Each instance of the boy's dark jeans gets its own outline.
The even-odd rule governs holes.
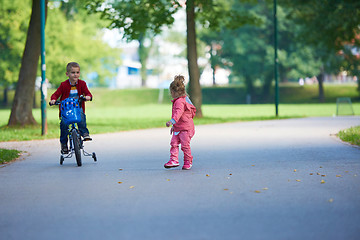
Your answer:
[[[60,122],[60,141],[62,144],[66,144],[68,141],[68,132],[69,126],[63,123],[62,119]],[[81,122],[77,123],[79,131],[80,131],[81,136],[84,136],[84,134],[89,134],[89,132],[87,128],[86,121],[86,115],[81,110]]]

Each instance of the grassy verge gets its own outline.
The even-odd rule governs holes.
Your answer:
[[[94,98],[93,106],[97,108],[103,106],[132,106],[152,103],[156,104],[159,99],[159,89],[149,89],[145,88],[135,89],[117,89],[95,88],[91,88]],[[203,104],[245,104],[247,99],[247,94],[245,86],[218,86],[214,87],[202,87],[202,96]],[[315,104],[319,102],[318,95],[318,84],[301,86],[293,83],[279,83],[280,101],[283,104]],[[325,103],[335,103],[337,98],[342,97],[349,97],[353,103],[360,103],[360,98],[356,84],[326,84],[325,82],[324,87]],[[274,88],[272,88],[269,96],[263,96],[261,87],[255,87],[254,92],[251,97],[251,103],[256,104],[268,104],[274,102]],[[11,108],[13,99],[15,93],[14,89],[8,91],[8,100],[6,104],[3,101],[3,90],[0,85],[0,108]],[[166,103],[170,102],[170,95],[167,89],[164,89],[162,102]],[[35,97],[36,107],[40,107],[40,92],[36,90]],[[55,89],[48,89],[49,96]]]
[[[338,137],[342,140],[351,144],[355,145],[360,146],[360,126],[355,126],[357,127],[352,127],[348,129],[340,131],[338,134]]]
[[[99,107],[88,103],[88,108],[86,109],[87,123],[91,134],[134,130],[141,129],[165,127],[165,123],[171,116],[171,104],[151,104],[131,106],[113,106]],[[279,113],[280,117],[275,118],[275,108],[273,104],[246,105],[217,105],[203,105],[202,109],[204,118],[194,120],[196,125],[205,124],[211,124],[240,121],[247,121],[277,119],[306,117],[323,116],[333,116],[336,111],[336,104],[280,104],[279,109]],[[46,136],[41,136],[41,124],[38,125],[25,128],[19,127],[6,127],[10,113],[10,109],[0,109],[0,142],[7,141],[24,141],[28,140],[58,138],[59,136],[59,126],[58,111],[57,107],[48,107],[47,112],[48,132]],[[359,145],[359,128],[349,131],[344,131],[344,133],[339,133],[339,137],[344,140]],[[19,152],[15,150],[6,150],[11,152],[5,152],[0,148],[0,160],[6,162],[15,159],[19,156]],[[40,109],[34,109],[33,114],[36,120],[41,123],[41,114]],[[360,111],[360,103],[353,103],[355,114],[359,115]],[[347,137],[343,139],[342,135],[349,135],[353,132],[350,138],[358,140],[347,140]],[[5,159],[5,154],[10,157]]]
[[[171,104],[151,104],[132,106],[121,106],[117,107],[113,106],[102,107],[90,106],[94,103],[89,103],[86,111],[88,128],[91,134],[134,130],[152,128],[165,127],[165,122],[171,117]],[[195,120],[195,125],[221,123],[239,121],[246,121],[276,119],[275,114],[275,107],[271,104],[262,104],[260,105],[203,105],[202,110],[205,118]],[[48,134],[45,136],[41,136],[41,124],[34,126],[25,128],[17,127],[8,127],[6,126],[10,113],[10,109],[4,109],[0,110],[0,142],[5,141],[23,141],[37,139],[59,138],[59,128],[58,111],[57,107],[47,107]],[[283,104],[279,106],[279,118],[292,118],[322,116],[333,116],[336,111],[336,104]],[[34,109],[33,114],[38,123],[41,123],[41,113],[39,109]],[[353,103],[355,114],[359,115],[360,111],[360,103]]]
[[[202,110],[205,118],[194,120],[196,125],[205,124],[211,124],[240,121],[247,121],[305,117],[324,116],[334,116],[336,112],[336,98],[341,97],[350,97],[355,114],[360,116],[360,99],[355,85],[325,85],[326,104],[316,104],[318,92],[317,85],[299,87],[301,86],[284,84],[280,87],[280,96],[279,117],[275,118],[275,109],[274,104],[257,104],[245,105],[246,93],[244,87],[217,87],[203,88],[203,103]],[[94,101],[87,104],[86,114],[88,127],[91,134],[133,130],[138,129],[165,127],[165,123],[171,116],[170,96],[167,90],[164,90],[163,104],[158,104],[159,96],[159,89],[119,89],[115,90],[96,88],[91,90],[94,96]],[[46,136],[41,136],[41,113],[39,108],[33,109],[33,114],[39,125],[24,128],[20,127],[7,127],[14,90],[8,92],[9,100],[7,104],[0,103],[0,143],[4,141],[22,141],[55,138],[59,138],[59,123],[57,107],[47,107],[47,113],[48,132]],[[273,102],[273,94],[266,100],[261,95],[261,89],[257,89],[258,94],[252,95],[252,103],[260,103]],[[37,91],[35,100],[36,106],[40,106],[40,93]],[[49,95],[56,89],[49,89]],[[3,99],[2,92],[0,90],[0,99]],[[359,129],[355,134],[359,135]],[[15,159],[19,155],[13,155]],[[3,159],[2,152],[0,159]]]
[[[0,164],[5,164],[18,158],[19,157],[21,152],[17,150],[0,149]]]
[[[245,87],[205,87],[202,89],[203,97],[203,103],[208,104],[245,104],[247,95]],[[281,103],[291,104],[292,103],[318,103],[319,101],[318,85],[310,85],[300,86],[297,84],[286,84],[282,83],[279,87],[279,94]],[[324,84],[325,103],[335,103],[338,97],[350,97],[352,102],[360,102],[359,94],[356,89],[356,85],[352,84],[346,85]],[[268,96],[263,96],[261,87],[255,87],[253,94],[251,96],[251,103],[256,104],[264,104],[273,102],[275,97],[273,88]]]

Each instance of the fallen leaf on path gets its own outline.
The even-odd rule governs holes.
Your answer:
[[[300,179],[296,179],[297,182],[301,182],[301,180]]]
[[[266,187],[264,188],[262,189],[264,190],[268,190],[268,188]]]
[[[119,171],[122,171],[124,169],[120,168],[119,167]]]
[[[256,193],[261,193],[261,191],[257,190],[253,191]]]
[[[170,181],[170,179],[167,179],[167,181]]]
[[[317,175],[322,175],[319,173],[317,173]]]
[[[208,177],[210,177],[210,175],[208,174],[205,175]]]
[[[323,180],[322,179],[320,183],[323,184],[326,182]]]
[[[294,172],[297,172],[297,169],[294,169]]]
[[[128,187],[131,189],[132,189],[135,187],[133,186]]]
[[[226,188],[225,187],[224,191],[228,191],[230,189]]]
[[[342,175],[336,175],[336,177],[342,177]]]
[[[325,173],[324,175],[320,175],[323,177],[326,177]]]
[[[332,198],[331,198],[327,201],[331,203],[335,200]]]
[[[313,173],[310,173],[310,175],[313,175]]]
[[[122,182],[118,182],[118,184],[122,184]]]

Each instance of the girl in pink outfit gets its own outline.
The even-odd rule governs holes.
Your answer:
[[[190,140],[195,135],[195,130],[193,120],[196,112],[196,108],[192,103],[187,95],[185,89],[184,78],[181,74],[174,77],[174,81],[170,85],[170,90],[172,98],[173,98],[172,103],[172,119],[166,123],[166,127],[172,126],[170,134],[173,134],[170,144],[171,145],[170,154],[170,160],[163,166],[166,168],[178,167],[179,165],[178,154],[179,156],[179,144],[181,144],[181,149],[184,154],[184,161],[183,170],[187,170],[191,169],[192,165],[193,156],[191,155]]]

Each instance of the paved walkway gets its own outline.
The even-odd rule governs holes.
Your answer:
[[[0,147],[16,148],[27,151],[21,159],[0,169],[0,191],[1,195],[0,214],[0,229],[1,239],[154,239],[272,239],[276,240],[287,239],[358,239],[360,234],[360,149],[341,142],[334,136],[339,130],[360,124],[360,117],[342,117],[338,118],[314,118],[234,123],[197,126],[192,145],[194,157],[193,170],[184,171],[180,168],[167,170],[162,167],[169,157],[169,129],[165,128],[95,135],[92,142],[86,143],[85,150],[97,152],[98,160],[96,164],[90,157],[84,158],[82,167],[77,167],[74,158],[65,160],[64,165],[59,165],[59,140],[0,143]]]

